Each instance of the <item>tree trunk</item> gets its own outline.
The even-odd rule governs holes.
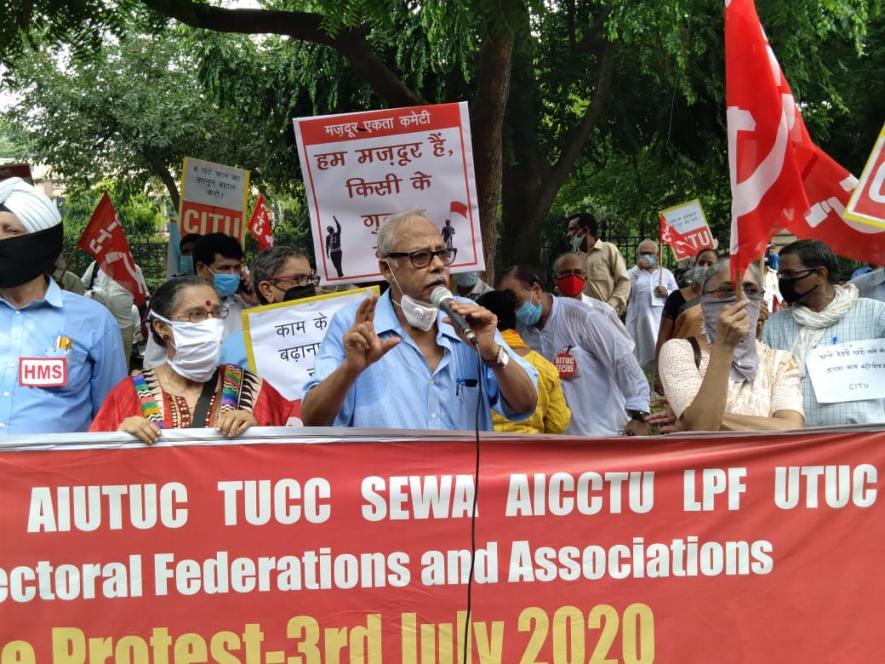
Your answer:
[[[488,34],[481,50],[477,84],[477,92],[471,106],[471,129],[474,157],[474,164],[481,231],[486,269],[485,278],[490,283],[494,278],[497,237],[498,204],[502,177],[502,152],[504,116],[509,95],[513,48],[513,31],[509,25],[515,6],[514,2],[505,2],[502,11],[503,17],[491,17],[487,20]]]
[[[151,172],[159,178],[167,189],[177,214],[180,207],[180,198],[177,181],[171,174],[162,159],[157,155],[144,148],[142,154]]]

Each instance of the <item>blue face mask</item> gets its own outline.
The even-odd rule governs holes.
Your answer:
[[[641,254],[641,258],[646,260],[646,264],[650,267],[654,267],[656,264],[656,259],[654,254]]]
[[[178,270],[179,274],[193,274],[194,270],[193,255],[180,255],[178,261]]]
[[[213,284],[216,291],[221,297],[225,297],[233,295],[237,290],[240,284],[241,274],[214,274]]]
[[[531,299],[524,301],[516,310],[515,315],[518,324],[524,327],[533,327],[537,325],[541,318],[542,312],[542,308],[540,303],[534,304]]]
[[[476,272],[467,272],[463,273],[458,273],[453,275],[453,279],[457,285],[463,288],[471,288],[478,282],[478,276]]]

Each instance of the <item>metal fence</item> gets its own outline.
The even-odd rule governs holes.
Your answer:
[[[127,238],[136,264],[140,267],[151,292],[165,280],[167,250],[168,242],[163,238],[155,236],[132,236]],[[66,244],[62,256],[71,259],[67,269],[78,276],[82,276],[94,258],[80,249],[70,257],[76,243]]]

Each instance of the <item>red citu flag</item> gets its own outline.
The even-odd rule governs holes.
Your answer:
[[[789,86],[763,31],[753,0],[726,0],[725,20],[726,62],[726,94],[729,159],[732,195],[731,248],[733,272],[743,271],[747,265],[762,256],[771,237],[782,228],[801,238],[819,239],[829,245],[836,253],[859,260],[881,263],[885,249],[885,231],[844,219],[841,215],[858,180],[811,141]]]
[[[96,259],[98,267],[113,279],[131,292],[137,305],[142,305],[149,294],[146,285],[136,269],[127,239],[108,195],[105,193],[92,216],[77,245]]]
[[[266,206],[264,196],[260,195],[257,202],[249,222],[248,228],[250,232],[256,240],[260,250],[264,250],[273,246],[273,232],[268,210]]]

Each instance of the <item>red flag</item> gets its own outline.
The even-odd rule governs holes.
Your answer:
[[[812,142],[787,81],[766,38],[752,0],[726,0],[726,94],[729,156],[732,197],[731,251],[733,272],[742,271],[751,262],[761,257],[771,237],[783,227],[798,237],[818,239],[829,245],[836,253],[863,261],[882,262],[885,249],[885,232],[845,219],[841,215],[857,180]]]
[[[147,287],[137,270],[124,232],[108,195],[105,193],[92,216],[77,245],[95,258],[100,269],[131,292],[137,305],[142,305],[148,295]]]
[[[248,229],[258,243],[260,250],[264,250],[273,246],[273,233],[268,210],[265,204],[264,196],[260,195],[248,225]]]

